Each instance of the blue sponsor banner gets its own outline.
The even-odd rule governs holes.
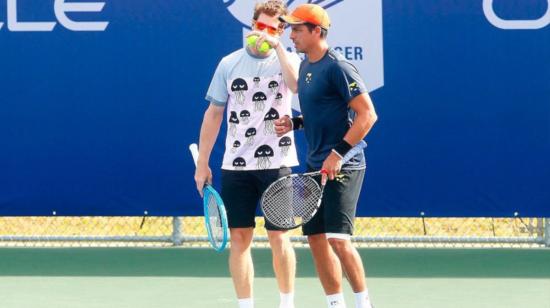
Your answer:
[[[203,113],[208,105],[204,97],[216,65],[223,56],[241,47],[251,15],[250,0],[164,1],[141,0],[0,0],[0,215],[145,215],[201,215],[202,206],[193,181],[194,166],[187,146],[197,141]],[[358,210],[360,216],[460,216],[550,216],[550,4],[548,0],[486,0],[464,1],[438,0],[407,1],[389,0],[316,1],[326,7],[334,23],[327,40],[357,65],[368,85],[380,119],[368,137],[367,162],[368,168]],[[215,186],[219,187],[219,173],[224,147],[221,133],[211,159]],[[303,136],[297,136],[302,163],[305,151]],[[308,1],[288,1],[292,7]],[[294,47],[286,38],[285,46]]]

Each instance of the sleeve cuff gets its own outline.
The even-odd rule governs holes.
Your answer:
[[[219,100],[217,100],[210,96],[206,96],[205,99],[206,100],[210,102],[210,103],[221,107],[221,106],[225,106],[226,104],[226,103],[224,100],[223,102]]]

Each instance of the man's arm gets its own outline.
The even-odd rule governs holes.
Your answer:
[[[252,31],[248,36],[254,35],[258,35],[259,37],[256,44],[257,48],[265,41],[274,48],[277,54],[281,67],[282,75],[286,85],[293,93],[297,93],[298,68],[299,62],[297,63],[292,61],[289,56],[281,42],[279,37],[271,36],[265,33],[256,31]]]
[[[280,63],[283,77],[284,81],[287,86],[293,93],[297,93],[298,67],[290,59],[284,47],[280,41],[279,42],[275,49]]]
[[[368,93],[363,93],[353,98],[349,103],[350,108],[357,114],[351,127],[345,135],[343,145],[347,146],[348,150],[362,140],[369,132],[378,118],[372,102]],[[340,171],[342,156],[346,153],[337,154],[338,149],[334,149],[329,155],[323,163],[322,169],[327,171],[327,175],[332,181]]]
[[[349,105],[352,110],[356,113],[356,116],[351,127],[348,131],[344,137],[345,141],[352,146],[353,146],[360,142],[368,133],[374,125],[378,118],[375,109],[368,93],[364,93],[357,96],[350,101]]]
[[[197,162],[197,166],[195,174],[195,178],[197,189],[202,197],[202,190],[205,184],[206,183],[212,183],[212,173],[209,167],[209,159],[220,129],[223,118],[225,106],[221,106],[211,103],[205,113],[201,127],[199,142],[199,157]]]

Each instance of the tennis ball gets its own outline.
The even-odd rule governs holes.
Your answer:
[[[271,47],[268,43],[264,41],[264,42],[260,45],[259,52],[263,53],[267,53],[271,48]]]
[[[248,36],[246,39],[247,43],[249,47],[254,47],[257,41],[258,37],[257,35],[251,35],[253,36]]]
[[[258,37],[257,35],[253,35],[248,37],[247,37],[246,41],[247,41],[248,46],[252,49],[256,48],[256,43],[258,39]],[[261,53],[267,53],[271,48],[271,47],[268,43],[264,41],[257,50]]]

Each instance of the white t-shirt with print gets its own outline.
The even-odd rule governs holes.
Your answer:
[[[222,169],[227,170],[252,170],[275,169],[282,167],[290,167],[298,165],[298,161],[294,141],[294,135],[292,131],[281,137],[276,136],[273,121],[287,115],[292,117],[291,103],[292,93],[284,82],[279,61],[274,50],[268,57],[262,58],[251,55],[246,48],[242,48],[223,58],[219,64],[214,75],[207,93],[206,100],[220,106],[226,106],[227,114],[227,129],[226,144]],[[301,59],[294,53],[287,53],[288,58],[297,71]]]

